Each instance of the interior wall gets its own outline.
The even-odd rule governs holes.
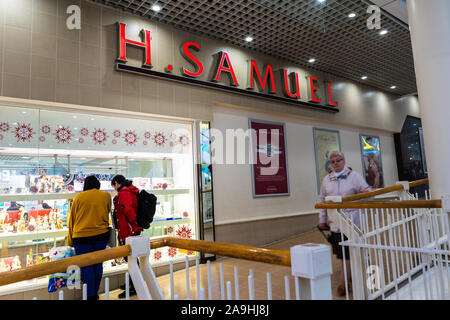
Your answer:
[[[253,198],[252,191],[252,185],[251,164],[214,164],[214,203],[216,224],[220,225],[245,221],[290,216],[315,212],[314,206],[319,200],[317,189],[316,171],[313,132],[313,127],[336,130],[340,132],[341,147],[346,157],[346,164],[362,174],[362,164],[359,140],[359,134],[372,134],[380,137],[385,186],[394,185],[398,178],[393,135],[384,131],[370,130],[362,130],[355,128],[300,119],[279,115],[233,109],[217,106],[214,110],[214,120],[210,126],[225,133],[227,129],[237,129],[248,130],[248,118],[281,122],[286,123],[286,133],[290,190],[290,196]],[[226,157],[226,150],[224,150],[224,160]],[[248,138],[246,144],[248,149]]]
[[[375,90],[361,83],[356,83],[348,80],[267,56],[222,42],[188,33],[170,26],[82,0],[16,0],[12,1],[0,1],[0,92],[1,96],[108,108],[196,119],[209,120],[213,119],[212,108],[215,102],[258,108],[265,111],[273,111],[325,120],[342,124],[356,124],[367,127],[397,131],[407,114],[418,116],[417,97],[400,98],[395,92]],[[152,70],[163,72],[168,63],[174,65],[174,74],[180,75],[182,66],[191,70],[192,65],[181,56],[179,47],[186,40],[200,43],[200,51],[193,54],[204,63],[205,71],[199,80],[210,81],[218,51],[228,51],[241,88],[245,88],[247,84],[247,66],[249,58],[255,60],[260,70],[267,64],[271,64],[275,73],[276,86],[279,91],[281,87],[278,69],[285,68],[300,75],[300,88],[302,100],[306,100],[306,76],[313,75],[318,78],[322,87],[324,79],[331,81],[334,100],[339,102],[339,114],[256,98],[139,75],[116,71],[115,65],[118,54],[118,31],[117,22],[127,23],[127,38],[141,42],[139,31],[144,28],[152,31]],[[82,18],[81,29],[68,30],[66,26],[66,7],[71,4],[80,5]],[[142,66],[143,49],[127,46],[127,57],[129,65]],[[229,78],[223,73],[219,83],[229,85]],[[320,92],[321,100],[325,100],[323,88]]]

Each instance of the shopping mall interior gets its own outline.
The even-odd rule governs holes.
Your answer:
[[[443,138],[449,133],[446,91],[450,69],[450,0],[0,0],[0,300],[450,300],[450,240],[449,235],[450,179],[445,159],[450,155]],[[143,190],[156,196],[149,227],[140,223],[145,214],[137,206]],[[85,178],[93,176],[106,202],[96,198],[87,204]],[[136,188],[133,205],[123,202],[123,191],[130,185],[110,183],[119,174]],[[82,254],[80,247],[93,246]]]

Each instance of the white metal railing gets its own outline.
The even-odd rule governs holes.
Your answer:
[[[332,300],[331,284],[332,264],[330,247],[326,245],[309,243],[293,246],[290,251],[291,261],[291,275],[285,275],[283,279],[285,292],[285,300],[291,300],[290,280],[294,279],[296,300]],[[217,299],[224,300],[241,300],[243,296],[239,289],[246,285],[239,284],[239,271],[237,266],[233,266],[233,274],[234,284],[230,281],[225,282],[223,262],[218,262],[219,268],[219,287],[220,297],[213,296],[213,276],[211,272],[211,263],[207,260],[207,289],[201,286],[199,257],[195,257],[196,287],[196,294],[192,296],[191,291],[190,266],[189,256],[185,256],[185,292],[179,293],[175,292],[175,282],[173,261],[169,261],[170,291],[170,300],[179,300],[180,296],[188,300],[213,300]],[[128,258],[128,271],[125,275],[125,300],[130,300],[129,288],[130,276],[133,282],[138,298],[147,300],[156,299],[164,300],[165,298],[162,290],[149,262],[150,244],[149,237],[127,237],[127,242],[131,247],[131,252]],[[255,285],[256,285],[254,271],[250,268],[247,273],[248,300],[256,300]],[[267,271],[265,289],[267,293],[265,299],[272,300],[272,274]],[[109,288],[109,278],[104,278],[105,284],[104,300],[109,300],[111,296]],[[87,301],[87,284],[82,285],[82,299]],[[58,292],[60,300],[64,300],[64,290]],[[177,279],[179,285],[181,279]],[[136,263],[139,258],[139,265]],[[34,296],[33,300],[38,299]]]
[[[450,246],[448,209],[442,208],[437,209],[427,208],[370,208],[353,210],[353,214],[348,214],[348,209],[337,209],[328,211],[349,240],[341,239],[342,249],[349,248],[350,257],[352,288],[346,287],[346,296],[348,300],[351,292],[354,299],[450,299]],[[399,200],[418,200],[417,194],[412,196],[407,189],[399,192]],[[425,197],[428,201],[430,193],[426,192]]]

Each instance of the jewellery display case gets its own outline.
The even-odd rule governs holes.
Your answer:
[[[142,234],[151,237],[171,236],[197,239],[197,221],[194,179],[195,174],[192,132],[194,124],[187,122],[173,122],[150,119],[119,118],[111,116],[11,107],[2,107],[2,117],[0,121],[0,272],[12,270],[48,261],[48,252],[53,247],[66,245],[67,229],[66,224],[72,202],[77,193],[82,192],[84,177],[94,175],[101,181],[101,189],[115,196],[115,192],[111,185],[113,175],[122,174],[137,187],[157,195],[157,207],[153,222]],[[155,265],[167,264],[169,260],[182,261],[186,254],[191,255],[197,254],[175,248],[161,248],[151,250],[151,262]],[[105,274],[126,268],[123,259],[103,262]]]

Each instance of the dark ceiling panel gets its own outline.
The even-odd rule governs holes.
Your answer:
[[[370,15],[367,12],[368,2],[360,0],[328,0],[323,3],[312,0],[157,0],[162,9],[156,14],[151,8],[155,1],[143,0],[89,0],[98,3],[147,18],[151,20],[167,24],[186,31],[222,41],[306,67],[322,71],[369,85],[379,89],[401,95],[417,93],[410,36],[408,27],[382,14],[381,27],[390,31],[385,35],[380,37],[379,30],[368,28],[366,22]],[[243,38],[249,34],[255,39],[248,44]],[[312,56],[316,59],[314,65],[307,62]],[[350,12],[357,13],[355,18],[348,18]],[[367,80],[361,80],[362,75],[368,76]],[[390,89],[391,85],[397,86],[395,90]]]

